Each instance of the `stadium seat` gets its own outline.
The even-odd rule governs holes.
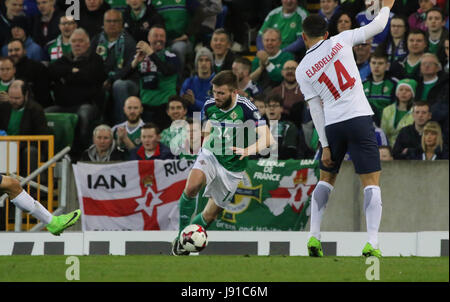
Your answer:
[[[78,121],[78,115],[71,113],[45,113],[46,118],[48,127],[51,129],[53,134],[55,138],[55,148],[54,152],[56,153],[60,151],[67,146],[71,146],[74,138],[76,126]]]

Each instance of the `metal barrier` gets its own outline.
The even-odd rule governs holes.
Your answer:
[[[22,177],[29,176],[31,172],[32,166],[39,168],[43,166],[46,160],[43,160],[43,156],[47,156],[47,160],[54,157],[54,135],[31,135],[29,136],[0,136],[0,144],[6,146],[5,154],[0,154],[0,158],[6,159],[5,165],[0,172],[17,178],[21,181]],[[53,210],[56,205],[54,199],[54,194],[53,171],[55,164],[48,165],[46,181],[46,187],[42,182],[45,182],[45,179],[41,177],[40,173],[46,170],[40,171],[37,175],[37,181],[32,183],[28,181],[24,189],[49,210],[49,212],[53,212]],[[10,211],[9,198],[7,198],[5,204],[5,231],[28,231],[38,223],[33,217],[27,214],[22,214],[22,211],[16,208],[15,213],[15,218],[10,217]],[[31,146],[37,148],[37,162],[31,162]],[[30,191],[33,186],[34,192]],[[12,149],[10,145],[15,145]],[[47,149],[46,155],[43,153]],[[27,175],[20,175],[21,173]]]

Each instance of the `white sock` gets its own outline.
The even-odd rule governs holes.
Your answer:
[[[10,201],[15,204],[16,208],[17,207],[23,211],[30,214],[34,217],[41,221],[45,224],[49,224],[52,219],[53,215],[44,207],[37,201],[33,198],[23,189],[20,194]]]
[[[364,208],[366,219],[367,230],[368,236],[368,241],[375,249],[378,248],[378,232],[381,220],[382,208],[381,191],[379,186],[368,186],[364,188]]]
[[[314,237],[320,240],[320,227],[324,210],[326,206],[330,194],[333,189],[332,185],[328,183],[323,181],[319,181],[316,186],[313,192],[311,202],[311,209],[310,230],[309,237]]]

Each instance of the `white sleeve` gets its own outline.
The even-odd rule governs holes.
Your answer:
[[[364,42],[378,34],[382,32],[386,26],[389,20],[390,15],[390,11],[388,7],[383,7],[378,14],[373,20],[373,21],[366,25],[356,29],[342,32],[339,36],[346,42],[352,46],[364,43]]]
[[[318,96],[317,96],[307,101],[308,102],[312,119],[320,140],[322,147],[323,148],[328,146],[328,143],[327,138],[325,132],[325,118],[321,100]]]

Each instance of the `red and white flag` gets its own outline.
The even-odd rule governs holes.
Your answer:
[[[96,164],[80,163],[73,165],[80,206],[83,214],[82,221],[82,231],[105,230],[178,230],[179,218],[178,201],[185,186],[188,174],[194,161],[178,160],[152,160],[150,161],[131,161],[113,164]]]

